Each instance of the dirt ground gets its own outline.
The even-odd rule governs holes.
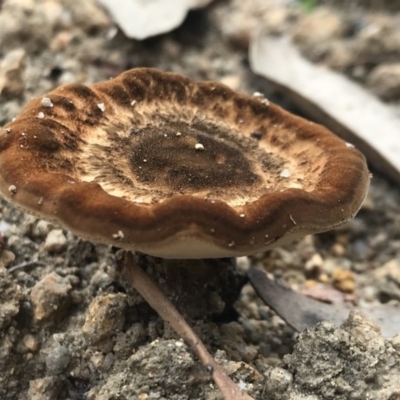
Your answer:
[[[291,288],[325,300],[367,306],[400,301],[400,188],[372,170],[374,175],[368,197],[358,215],[342,228],[247,258],[196,262],[169,262],[138,255],[137,259],[165,290],[232,378],[255,399],[319,400],[338,399],[400,399],[400,335],[383,339],[377,325],[362,315],[352,314],[341,328],[325,322],[298,335],[259,300],[244,276],[250,264],[261,266],[286,282]],[[252,31],[261,27],[272,34],[291,33],[303,53],[312,60],[340,71],[375,93],[400,115],[400,5],[394,1],[325,2],[331,9],[320,2],[304,1],[216,1],[205,9],[191,12],[181,27],[171,32],[141,42],[126,38],[94,0],[84,2],[61,0],[0,0],[0,126],[13,118],[31,97],[41,95],[61,84],[73,82],[91,83],[105,80],[133,67],[148,66],[181,73],[197,80],[219,80],[238,90],[250,93],[260,90],[262,83],[248,68],[247,49]],[[0,204],[0,230],[3,236],[0,245],[0,398],[28,400],[80,399],[121,400],[152,400],[221,399],[208,373],[194,357],[188,348],[139,296],[119,283],[115,268],[115,249],[85,241],[52,224],[28,215],[2,200]],[[272,94],[271,100],[290,107],[282,97]]]

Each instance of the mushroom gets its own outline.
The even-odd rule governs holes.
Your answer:
[[[126,72],[114,79],[88,86],[77,84],[64,85],[41,97],[31,100],[16,119],[3,127],[0,133],[0,192],[8,200],[34,214],[62,225],[83,238],[159,257],[177,259],[236,257],[262,251],[308,234],[329,230],[343,224],[355,215],[365,198],[369,183],[369,173],[363,155],[323,127],[293,115],[262,97],[239,94],[217,82],[196,82],[179,75],[146,68],[137,68]],[[226,399],[250,399],[225,374],[171,303],[132,259],[132,255],[127,251],[122,262],[122,273],[160,315],[188,342],[205,365],[211,365],[214,378]]]

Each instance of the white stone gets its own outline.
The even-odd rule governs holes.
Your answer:
[[[68,244],[67,239],[61,229],[52,229],[48,234],[45,241],[44,247],[44,251],[56,253],[60,253],[66,249]]]

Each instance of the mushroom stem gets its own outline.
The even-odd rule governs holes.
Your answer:
[[[163,320],[168,322],[178,334],[182,337],[202,363],[212,372],[212,376],[216,384],[222,393],[224,400],[255,400],[242,391],[225,372],[221,366],[216,362],[203,343],[176,308],[157,285],[151,279],[133,259],[132,253],[127,251],[124,255],[121,274],[124,279],[138,292],[159,315]]]

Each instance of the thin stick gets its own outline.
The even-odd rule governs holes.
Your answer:
[[[163,320],[168,322],[179,335],[188,343],[192,350],[206,367],[212,371],[212,377],[220,390],[225,400],[255,400],[242,391],[231,379],[214,359],[201,340],[187,323],[184,318],[160,289],[133,259],[131,252],[125,252],[124,257],[122,274],[125,280],[136,289],[149,304],[160,316]]]
[[[37,267],[43,267],[47,265],[43,262],[37,261],[29,261],[31,262],[27,262],[15,265],[7,269],[9,273],[10,272],[11,273],[17,270],[30,268]]]

